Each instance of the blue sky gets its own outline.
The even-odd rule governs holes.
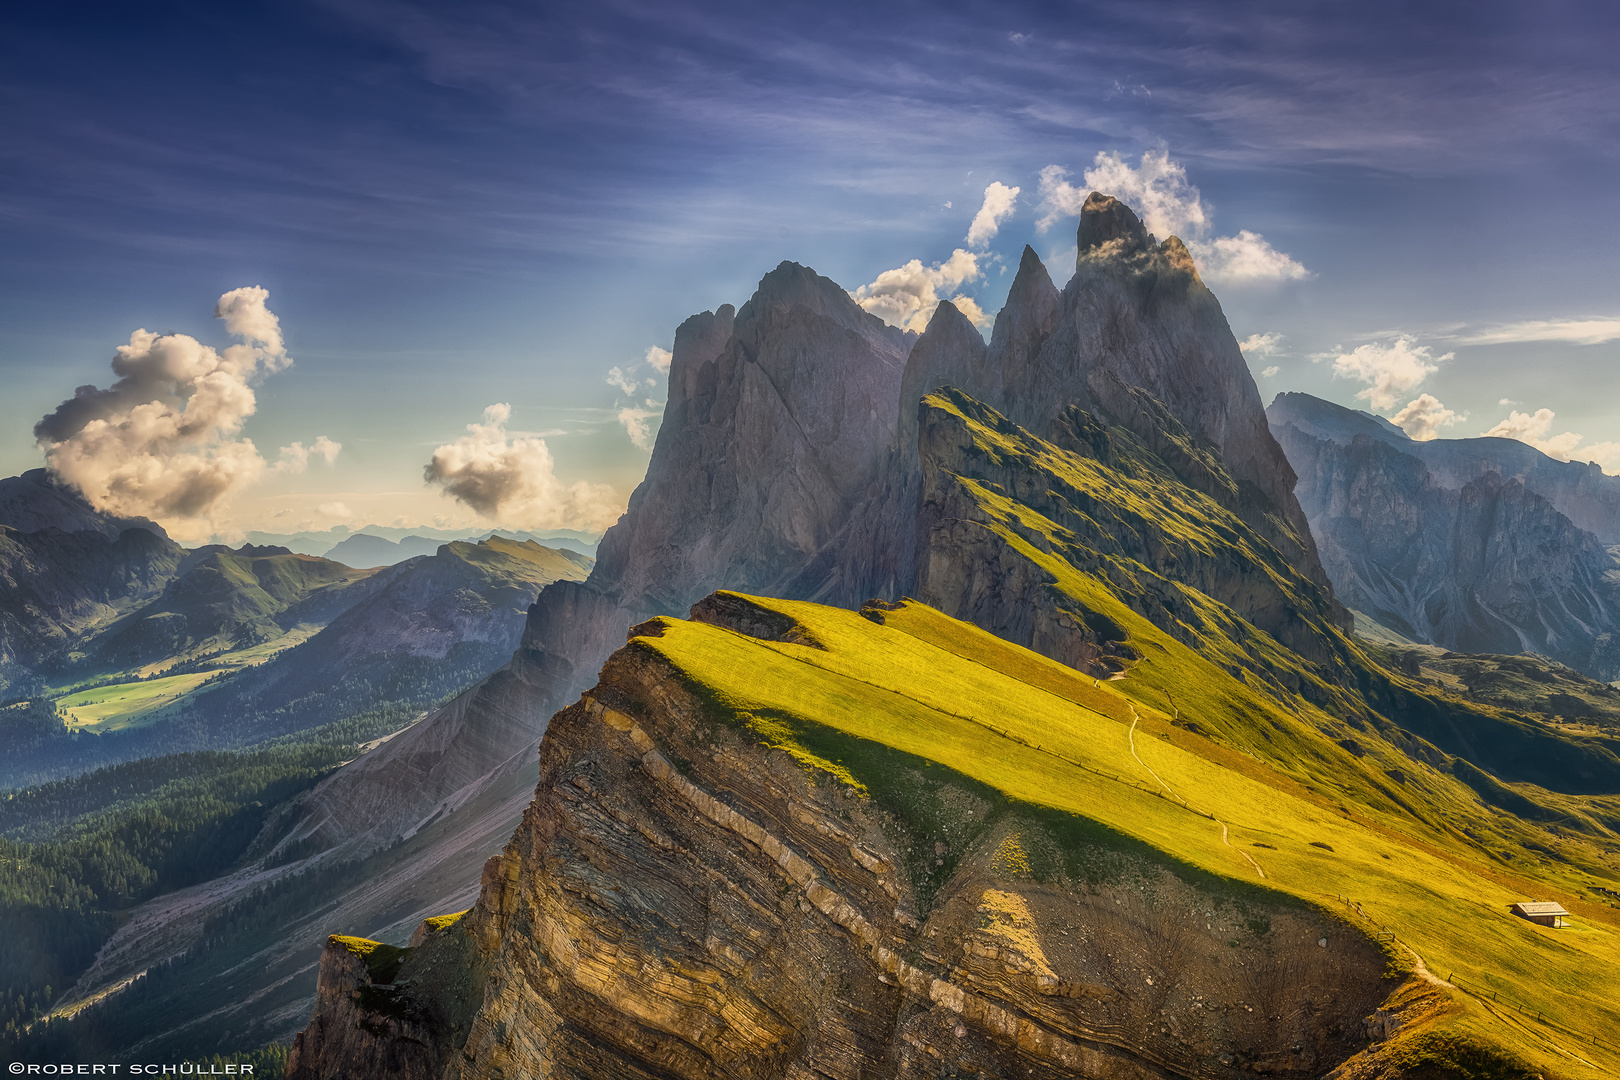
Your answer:
[[[1172,225],[1197,224],[1211,259],[1221,238],[1255,234],[1300,270],[1245,280],[1209,275],[1267,397],[1286,388],[1399,414],[1418,432],[1462,437],[1497,428],[1619,471],[1620,351],[1617,17],[1605,5],[1208,3],[785,5],[407,3],[327,0],[268,4],[31,5],[5,14],[0,50],[0,470],[11,474],[43,462],[33,425],[82,384],[110,385],[114,352],[138,328],[260,350],[243,379],[257,398],[214,443],[168,443],[162,453],[211,454],[250,438],[261,460],[176,530],[185,536],[247,528],[480,521],[474,506],[526,525],[601,522],[637,482],[648,458],[619,414],[663,395],[648,356],[687,314],[746,299],[757,279],[783,258],[804,262],[854,291],[916,258],[924,271],[967,249],[979,276],[947,286],[994,315],[1026,241],[1066,280],[1074,227],[1041,171],[1059,165],[1077,187],[1100,162],[1142,184],[1144,153],[1174,181],[1140,190]],[[505,503],[457,501],[422,480],[437,447],[447,475],[491,455],[547,474]],[[215,321],[215,300],[246,285],[263,287],[284,339],[284,355]],[[964,240],[991,182],[1021,190],[992,237]],[[320,435],[343,446],[330,461],[308,452]],[[639,385],[634,399],[607,381],[613,368]],[[126,500],[159,497],[124,483]]]

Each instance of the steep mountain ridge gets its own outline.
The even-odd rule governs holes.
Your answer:
[[[87,635],[103,629],[163,592],[177,574],[186,551],[162,534],[131,527],[111,538],[95,527],[69,533],[52,526],[28,533],[0,524],[0,693],[14,681],[26,681],[42,664],[59,661],[70,647]]]
[[[325,623],[364,596],[364,589],[353,588],[372,575],[370,571],[356,570],[335,561],[294,554],[283,548],[243,547],[235,550],[217,545],[192,551],[179,565],[177,575],[157,598],[99,636],[92,647],[99,661],[119,667],[132,667],[164,660],[183,660],[207,650],[229,651],[273,640],[298,625]]]
[[[1026,251],[989,346],[951,304],[942,302],[924,335],[915,339],[864,312],[841,287],[803,267],[786,262],[765,276],[748,304],[688,318],[674,337],[669,400],[646,476],[620,522],[607,531],[588,579],[547,585],[532,608],[512,673],[528,695],[526,731],[537,737],[548,717],[587,688],[628,627],[652,615],[677,614],[719,587],[854,606],[871,596],[895,598],[918,589],[918,508],[923,472],[915,443],[920,395],[948,379],[1022,411],[1034,424],[1049,425],[1067,402],[1088,403],[1111,423],[1127,423],[1226,507],[1252,522],[1304,577],[1299,587],[1315,616],[1291,623],[1275,610],[1268,625],[1317,664],[1341,664],[1337,635],[1321,632],[1349,618],[1335,604],[1292,493],[1293,475],[1268,433],[1259,397],[1224,317],[1177,239],[1155,245],[1128,207],[1099,195],[1081,215],[1078,272],[1060,295],[1034,252]],[[384,772],[394,756],[406,776],[416,739],[463,722],[472,714],[452,710],[379,749],[371,768]],[[1185,384],[1205,378],[1227,398],[1212,402]],[[1225,447],[1242,464],[1239,473],[1208,465]],[[1078,628],[1075,645],[1051,644],[1064,655],[1085,647],[1088,631]],[[334,791],[349,782],[341,772],[329,781]],[[1242,606],[1250,595],[1239,588],[1230,597]],[[1102,319],[1106,332],[1080,325]]]
[[[977,824],[989,816],[958,792],[892,792],[881,819],[862,819],[849,789],[822,807],[793,802],[826,781],[868,794],[948,760],[1007,796],[1015,760],[1044,777],[1082,760],[1090,736],[1064,732],[1045,697],[1015,738],[1011,686],[985,699],[981,716],[934,657],[920,667],[889,639],[849,651],[832,640],[854,615],[723,595],[695,603],[702,646],[668,612],[696,582],[765,576],[774,590],[831,600],[860,585],[882,597],[912,591],[1068,668],[888,599],[865,608],[867,623],[923,619],[915,634],[941,650],[1051,693],[1054,680],[1114,721],[1146,794],[1192,817],[1159,830],[1147,847],[1176,851],[1203,818],[1222,879],[1258,877],[1270,859],[1293,864],[1297,889],[1372,888],[1471,979],[1482,978],[1472,949],[1488,937],[1494,963],[1513,954],[1512,928],[1478,913],[1477,893],[1578,886],[1589,875],[1610,879],[1620,759],[1616,744],[1442,698],[1376,664],[1349,637],[1237,345],[1180,241],[1154,242],[1125,207],[1096,195],[1081,220],[1078,273],[1060,294],[1029,251],[988,345],[945,303],[898,373],[900,395],[968,384],[895,405],[893,426],[873,407],[838,476],[772,424],[803,416],[841,435],[861,417],[843,396],[818,414],[796,382],[766,378],[783,359],[871,354],[870,324],[825,280],[790,264],[741,311],[694,316],[677,335],[670,408],[647,477],[587,581],[550,585],[533,606],[519,656],[473,695],[526,682],[508,704],[535,714],[586,692],[545,730],[538,797],[505,854],[488,865],[474,912],[424,925],[413,960],[359,941],[329,944],[318,1010],[290,1065],[299,1078],[387,1066],[408,1076],[931,1075],[956,1055],[990,1075],[1233,1076],[1242,1065],[1287,1075],[1458,1076],[1444,1047],[1461,1046],[1504,1076],[1529,1076],[1494,1048],[1523,1041],[1422,975],[1360,1029],[1344,1025],[1250,1035],[1161,1012],[1137,1028],[1119,979],[1061,972],[1047,961],[1095,912],[1032,917],[1042,904],[1067,902],[1012,886],[1030,849],[937,834],[874,835],[936,813]],[[1135,835],[1157,813],[1090,799],[1123,776],[1089,760],[1036,801]],[[1290,840],[1228,838],[1230,816],[1206,809],[1264,773],[1262,784],[1309,805],[1244,812]],[[1179,789],[1142,745],[1151,733],[1220,768]],[[1585,1025],[1578,964],[1558,970],[1558,1023]],[[1180,1010],[1219,1000],[1207,973],[1178,960]],[[1016,823],[1042,851],[1082,849],[1064,827]],[[930,901],[963,886],[981,891],[932,927]],[[737,461],[759,461],[779,485],[761,499]],[[647,614],[595,683],[596,666],[636,616]],[[1343,851],[1362,868],[1339,880],[1320,852]],[[1356,1049],[1406,1028],[1400,1056]],[[1440,903],[1427,888],[1455,871],[1469,877]],[[1110,925],[1100,947],[1134,948],[1131,929]],[[1505,885],[1522,850],[1550,854]],[[1608,971],[1610,937],[1598,934],[1589,961]],[[742,637],[769,642],[781,665],[737,645]],[[852,995],[873,1007],[848,1017],[836,1003]],[[473,699],[436,737],[477,717]],[[1068,998],[1099,1011],[1077,1025]],[[907,729],[916,702],[937,713]],[[898,730],[922,732],[894,757]],[[1568,833],[1535,822],[1579,821]],[[1312,994],[1309,1015],[1333,1010]]]
[[[1152,708],[1131,680],[1107,686],[915,603],[877,603],[855,613],[723,593],[699,602],[688,621],[659,618],[637,627],[581,701],[555,717],[544,739],[536,798],[503,854],[488,861],[473,910],[424,922],[406,951],[348,937],[328,941],[316,1013],[288,1059],[290,1080],[387,1071],[401,1077],[939,1076],[961,1068],[996,1077],[1231,1078],[1246,1075],[1355,1078],[1528,1077],[1562,1059],[1566,1076],[1602,1076],[1612,1057],[1590,1037],[1619,1018],[1584,992],[1591,970],[1620,962],[1608,909],[1577,905],[1594,932],[1540,957],[1542,1011],[1580,1040],[1584,1069],[1432,973],[1438,965],[1470,982],[1526,945],[1520,922],[1496,910],[1528,883],[1388,826],[1402,811],[1344,808],[1342,792],[1321,792],[1186,730],[1216,711],[1201,693],[1243,692],[1226,674],[1192,684],[1175,715]],[[1256,704],[1273,736],[1296,738],[1305,775],[1347,751],[1279,702]],[[1406,761],[1415,781],[1446,799],[1458,782]],[[1196,651],[1175,644],[1163,659],[1191,663]],[[1363,752],[1389,751],[1374,735]]]
[[[1578,525],[1552,501],[1576,502],[1587,519],[1612,534],[1616,523],[1603,521],[1605,501],[1620,483],[1582,465],[1555,461],[1515,440],[1492,439],[1412,441],[1363,415],[1293,393],[1281,396],[1272,407],[1273,431],[1299,472],[1297,495],[1317,537],[1324,564],[1340,598],[1351,607],[1409,639],[1468,653],[1539,652],[1603,680],[1620,677],[1620,576],[1615,559],[1596,535]]]
[[[1457,490],[1490,472],[1522,483],[1526,489],[1544,499],[1579,528],[1594,534],[1603,545],[1620,544],[1620,477],[1608,476],[1595,463],[1557,460],[1516,439],[1485,437],[1415,441],[1386,420],[1300,393],[1282,393],[1269,405],[1266,415],[1276,437],[1286,452],[1288,441],[1278,431],[1290,426],[1307,435],[1346,446],[1362,433],[1424,463],[1437,485]],[[1291,462],[1302,476],[1310,468],[1307,457]]]

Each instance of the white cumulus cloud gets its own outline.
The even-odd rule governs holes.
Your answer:
[[[292,474],[300,474],[306,471],[310,458],[318,457],[324,460],[327,465],[333,464],[343,445],[322,434],[308,447],[297,441],[280,448],[277,462],[271,471]]]
[[[1276,365],[1271,365],[1261,371],[1262,377],[1270,378],[1276,376],[1280,371],[1280,367]]]
[[[1240,350],[1247,356],[1269,356],[1279,351],[1283,336],[1279,333],[1253,333],[1239,343]]]
[[[890,324],[921,333],[941,299],[950,299],[976,326],[987,326],[991,321],[971,298],[954,294],[964,285],[982,277],[976,255],[959,247],[943,262],[928,266],[915,258],[900,267],[882,272],[873,282],[858,288],[851,294],[860,306]]]
[[[1531,414],[1512,410],[1508,416],[1480,435],[1487,437],[1511,438],[1525,443],[1558,460],[1595,462],[1608,473],[1620,472],[1620,442],[1606,441],[1583,445],[1585,436],[1571,431],[1553,435],[1551,431],[1556,414],[1551,409],[1541,408]]]
[[[615,522],[625,506],[609,486],[580,481],[568,486],[556,477],[553,458],[543,438],[509,436],[505,426],[511,415],[511,405],[499,402],[484,409],[483,422],[467,425],[467,435],[437,448],[424,470],[424,480],[483,516],[511,528],[526,529],[572,528],[590,531],[603,530]]]
[[[1232,285],[1258,284],[1307,279],[1312,274],[1299,262],[1272,247],[1260,234],[1241,229],[1235,236],[1217,237],[1207,242],[1191,241],[1188,245],[1202,276],[1210,281]]]
[[[663,407],[657,399],[649,393],[657,388],[660,379],[667,377],[673,357],[671,351],[657,346],[648,348],[642,361],[624,367],[616,366],[610,369],[606,381],[620,393],[620,399],[615,406],[617,420],[637,448],[650,453],[654,447],[655,431],[650,421],[660,416]]]
[[[223,294],[214,313],[240,342],[218,350],[184,334],[160,335],[142,328],[132,333],[128,344],[117,347],[111,366],[118,379],[106,389],[86,384],[35,425],[34,436],[45,452],[48,469],[98,508],[115,514],[150,517],[183,539],[202,538],[215,531],[212,520],[237,492],[257,481],[268,467],[251,440],[239,436],[244,422],[256,412],[255,380],[291,365],[278,319],[267,306],[268,290],[246,286]],[[335,454],[338,444],[323,437],[307,449],[299,442],[283,450],[277,467],[289,472],[307,463],[309,453]]]
[[[1017,198],[1021,191],[1019,187],[1010,187],[996,180],[985,188],[983,204],[971,222],[965,241],[971,248],[983,249],[998,232],[1002,222],[1014,212]]]
[[[1538,320],[1523,321],[1485,329],[1461,336],[1455,339],[1464,344],[1479,345],[1536,342],[1560,342],[1585,345],[1600,344],[1620,339],[1620,318],[1605,318]]]
[[[1310,273],[1300,262],[1277,250],[1259,233],[1243,229],[1233,236],[1211,236],[1214,220],[1197,187],[1188,180],[1185,167],[1169,158],[1167,149],[1147,150],[1135,166],[1115,152],[1099,152],[1078,186],[1068,181],[1066,168],[1051,164],[1040,171],[1038,229],[1044,231],[1061,220],[1078,216],[1088,194],[1094,190],[1117,198],[1134,208],[1149,232],[1162,239],[1175,234],[1187,245],[1203,278],[1210,283],[1241,286],[1274,283],[1311,277]]]
[[[1386,342],[1373,342],[1361,345],[1349,352],[1325,357],[1332,360],[1334,377],[1355,379],[1369,384],[1355,396],[1367,400],[1373,408],[1382,411],[1393,409],[1400,397],[1414,390],[1444,362],[1454,358],[1454,352],[1435,357],[1429,347],[1417,345],[1411,336],[1397,335]]]
[[[1466,418],[1445,406],[1430,394],[1424,393],[1411,401],[1391,418],[1392,422],[1415,441],[1429,441],[1438,437],[1440,428],[1452,425]]]

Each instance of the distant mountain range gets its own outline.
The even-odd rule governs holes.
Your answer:
[[[541,533],[518,530],[449,530],[425,527],[395,527],[368,525],[356,530],[341,525],[325,531],[306,531],[288,534],[249,530],[245,538],[249,544],[286,547],[293,552],[329,558],[357,567],[390,565],[418,555],[433,554],[441,543],[456,540],[476,542],[497,535],[517,540],[532,540],[545,546],[566,549],[594,557],[599,535],[575,530],[553,530]]]
[[[1558,461],[1517,440],[1497,438],[1413,440],[1385,420],[1302,394],[1280,394],[1267,411],[1272,431],[1298,476],[1297,494],[1338,597],[1364,619],[1412,641],[1470,653],[1538,652],[1604,681],[1620,677],[1620,477],[1606,476],[1596,464]]]
[[[78,729],[97,738],[70,738],[67,728],[38,728],[38,709],[14,717],[29,726],[28,749],[7,754],[0,783],[37,780],[145,754],[238,745],[363,714],[374,716],[355,731],[405,722],[393,714],[446,697],[504,663],[518,643],[528,607],[547,582],[586,576],[593,560],[581,552],[496,536],[470,541],[407,538],[421,554],[394,552],[364,568],[271,545],[180,547],[155,524],[108,517],[38,471],[0,483],[0,700],[61,702]],[[367,544],[401,547],[388,539],[356,534],[346,537],[351,552]]]

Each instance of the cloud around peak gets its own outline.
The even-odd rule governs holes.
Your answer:
[[[1213,217],[1198,188],[1189,181],[1184,165],[1169,158],[1166,148],[1146,151],[1134,167],[1116,152],[1100,151],[1078,185],[1068,182],[1068,170],[1054,163],[1040,170],[1038,230],[1044,231],[1064,219],[1078,216],[1090,191],[1112,195],[1134,208],[1148,230],[1160,239],[1175,235],[1186,244],[1203,278],[1211,284],[1237,286],[1272,284],[1309,278],[1313,275],[1300,262],[1274,248],[1261,234],[1245,229],[1228,236],[1213,236]]]
[[[962,287],[982,277],[978,255],[958,247],[947,260],[929,266],[914,258],[899,267],[880,273],[874,281],[858,288],[851,294],[861,307],[892,325],[920,333],[924,330],[940,300],[949,300],[978,327],[989,326],[991,321],[974,299],[959,292]]]

